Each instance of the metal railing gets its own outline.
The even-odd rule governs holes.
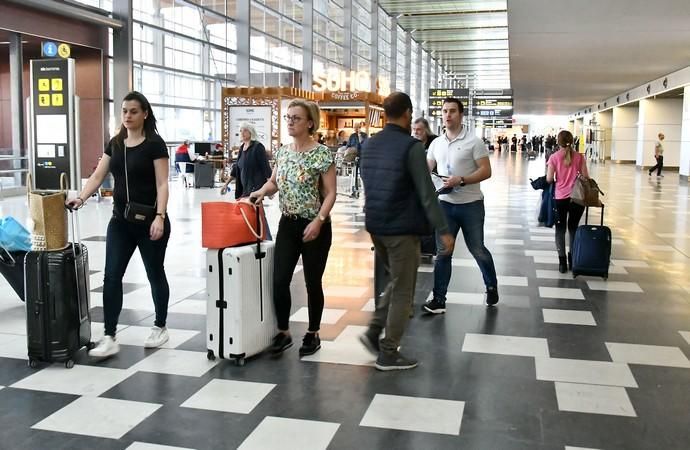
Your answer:
[[[4,199],[5,195],[11,196],[25,193],[26,189],[25,182],[28,171],[28,157],[24,156],[16,156],[9,154],[0,154],[0,199]],[[4,152],[11,149],[0,149]]]

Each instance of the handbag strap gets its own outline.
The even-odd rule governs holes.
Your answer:
[[[127,151],[127,147],[123,139],[124,153],[124,167],[126,182],[126,189],[127,203],[131,202],[130,201],[129,191],[128,182],[128,177],[127,158],[126,159]]]
[[[263,222],[261,219],[260,214],[257,214],[257,221],[258,233],[254,229],[250,223],[243,209],[240,206],[240,212],[246,225],[257,240],[261,240],[264,233],[263,230]],[[258,205],[253,207],[258,211]],[[239,206],[243,203],[238,203]]]

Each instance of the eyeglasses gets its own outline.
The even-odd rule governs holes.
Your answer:
[[[298,116],[296,116],[284,115],[283,118],[289,123],[298,123],[303,120],[303,118]]]

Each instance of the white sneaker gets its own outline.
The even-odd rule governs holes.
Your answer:
[[[113,337],[106,335],[98,344],[96,347],[89,351],[89,356],[100,358],[105,358],[117,354],[119,351],[119,345]]]
[[[161,328],[155,326],[151,328],[151,333],[144,343],[144,348],[155,348],[159,347],[165,343],[169,340],[169,335],[166,327]]]

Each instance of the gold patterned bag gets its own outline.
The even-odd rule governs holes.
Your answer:
[[[66,174],[62,173],[60,177],[60,184],[61,190],[55,191],[33,190],[31,175],[27,175],[27,185],[28,201],[30,217],[33,223],[31,231],[32,251],[42,251],[61,250],[67,247],[68,243],[67,214],[65,203],[67,192],[67,185]]]

